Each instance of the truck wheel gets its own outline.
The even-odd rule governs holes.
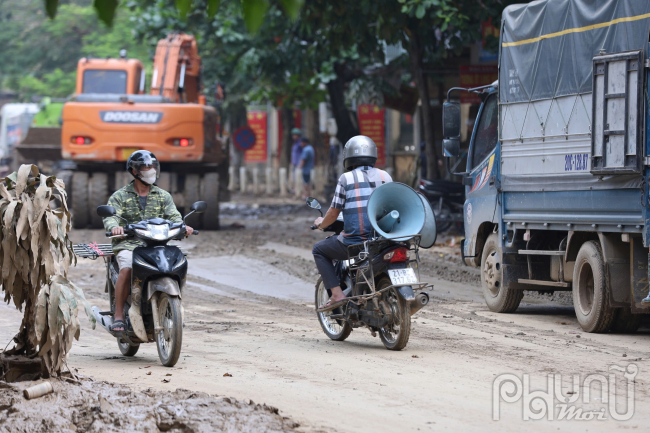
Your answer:
[[[106,205],[108,198],[108,173],[94,173],[90,179],[89,186],[89,207],[88,211],[91,225],[92,228],[103,228],[103,220],[96,212],[97,207],[101,205]]]
[[[610,329],[614,318],[615,309],[610,306],[606,291],[604,263],[601,247],[597,241],[589,241],[582,245],[577,256],[573,277],[573,300],[576,316],[579,323],[584,331],[592,333],[605,332]]]
[[[185,176],[184,195],[185,204],[184,205],[184,213],[187,214],[192,204],[200,199],[200,176],[197,174],[189,174]],[[194,228],[202,228],[200,221],[200,215],[192,215],[187,223]]]
[[[219,230],[219,191],[220,185],[219,178],[219,174],[215,172],[215,173],[206,173],[203,178],[202,199],[206,201],[207,207],[202,216],[203,228],[209,230]]]
[[[636,333],[641,324],[643,318],[643,314],[632,314],[630,307],[625,307],[616,309],[610,331],[614,333],[629,334]]]
[[[501,253],[499,249],[498,236],[496,233],[491,233],[484,246],[481,259],[481,278],[482,288],[485,300],[488,307],[491,311],[501,313],[512,313],[517,309],[523,297],[523,291],[519,290],[509,289],[502,286],[503,278],[503,270],[502,266]]]
[[[89,213],[88,210],[88,173],[82,172],[74,172],[72,179],[72,196],[73,228],[86,228],[88,224]]]

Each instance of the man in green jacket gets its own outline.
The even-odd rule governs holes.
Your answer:
[[[159,163],[154,154],[145,150],[140,150],[133,153],[127,161],[126,169],[135,178],[132,182],[114,193],[109,199],[108,204],[116,209],[116,216],[104,218],[104,227],[114,236],[123,235],[124,231],[122,218],[130,224],[158,217],[177,223],[182,222],[182,217],[173,202],[171,195],[154,184],[160,173]],[[121,239],[115,238],[112,242],[112,248],[117,260],[120,271],[115,288],[115,312],[111,329],[115,332],[122,332],[126,329],[123,309],[130,290],[133,250],[138,246],[143,245],[141,241],[130,239]],[[132,306],[129,312],[134,330],[142,340],[146,335],[140,314],[141,293],[132,293]],[[186,236],[191,235],[193,231],[192,227],[186,226]]]

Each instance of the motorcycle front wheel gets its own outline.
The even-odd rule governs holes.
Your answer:
[[[391,320],[388,324],[379,330],[380,338],[385,347],[390,350],[400,351],[407,345],[410,336],[411,320],[410,312],[407,301],[403,297],[399,295],[396,288],[384,291],[380,299],[380,305],[385,314],[390,314]],[[377,283],[376,290],[378,291],[391,285],[391,281],[388,277],[384,276]]]
[[[162,332],[157,333],[155,338],[160,361],[164,366],[171,367],[176,364],[180,356],[182,341],[182,318],[181,303],[179,298],[165,293],[161,293],[158,302],[158,308],[161,325],[163,329]]]
[[[337,341],[343,341],[348,338],[353,329],[346,321],[339,319],[332,319],[331,315],[335,312],[339,313],[340,309],[336,309],[320,313],[317,312],[317,316],[320,324],[325,334],[331,339]],[[319,278],[316,284],[315,297],[315,305],[317,309],[329,300],[329,296],[327,291],[325,288],[321,278]]]

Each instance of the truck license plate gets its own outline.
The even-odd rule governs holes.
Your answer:
[[[391,280],[392,284],[414,284],[419,282],[415,274],[414,269],[410,268],[405,268],[407,269],[402,269],[388,270],[388,273]]]

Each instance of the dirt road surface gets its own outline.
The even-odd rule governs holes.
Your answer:
[[[314,312],[313,293],[317,273],[310,256],[311,245],[325,235],[308,230],[314,214],[299,206],[256,207],[240,205],[226,209],[222,224],[241,223],[247,228],[205,232],[182,243],[190,252],[188,286],[182,297],[186,315],[181,359],[173,369],[160,366],[155,345],[142,345],[136,357],[122,357],[113,338],[100,329],[91,330],[85,317],[80,341],[75,343],[67,364],[78,373],[96,379],[124,385],[137,392],[148,390],[173,391],[177,388],[268,404],[300,424],[299,430],[337,432],[434,431],[520,432],[523,428],[541,432],[634,430],[647,432],[650,427],[650,331],[646,323],[636,335],[588,334],[581,332],[570,305],[547,298],[526,296],[516,314],[491,314],[482,299],[477,270],[461,266],[457,247],[439,245],[421,255],[423,278],[436,284],[430,304],[414,316],[409,345],[401,352],[388,351],[364,329],[356,329],[345,343],[330,341],[321,331]],[[510,373],[522,380],[528,374],[531,391],[546,390],[548,374],[563,375],[558,383],[565,397],[579,397],[576,408],[601,414],[606,420],[558,420],[558,399],[534,399],[530,406],[537,411],[552,404],[553,420],[546,414],[540,421],[525,421],[523,398],[511,403],[499,400],[499,392],[513,388],[492,389],[496,377]],[[626,395],[631,395],[621,374],[609,368],[614,365],[638,371],[634,379],[634,415],[629,421],[616,421],[595,385],[585,404],[585,390],[580,387],[571,395],[572,375],[577,374],[580,385],[587,375],[616,373],[615,395],[619,413],[625,412]],[[69,277],[82,287],[92,304],[108,310],[104,292],[104,262],[81,259]],[[8,342],[19,323],[20,313],[11,306],[0,306],[0,341]],[[101,231],[75,231],[73,241],[105,241]],[[500,419],[493,420],[495,405]]]

